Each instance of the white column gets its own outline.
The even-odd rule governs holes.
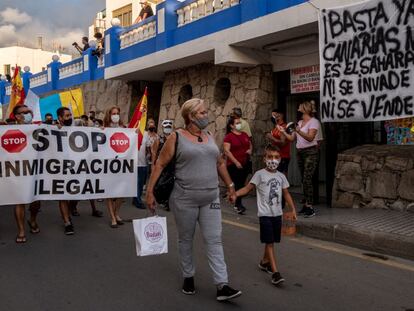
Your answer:
[[[222,9],[222,5],[221,0],[214,0],[214,11],[216,12],[221,10]]]
[[[179,27],[183,25],[184,23],[184,10],[182,9],[178,9],[177,11],[178,19],[178,23],[177,21],[178,27]]]
[[[205,16],[205,9],[206,11],[205,4],[205,0],[198,0],[198,15],[200,19],[201,17]]]
[[[213,13],[213,7],[214,9],[213,2],[215,0],[206,0],[206,14],[204,15],[209,15]]]

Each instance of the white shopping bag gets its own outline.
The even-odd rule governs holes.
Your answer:
[[[133,220],[133,224],[136,247],[137,256],[141,256],[156,255],[161,254],[168,253],[168,241],[167,230],[166,217],[161,217],[155,216],[141,219],[137,219]]]

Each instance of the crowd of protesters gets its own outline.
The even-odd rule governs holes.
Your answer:
[[[161,131],[157,131],[156,121],[150,118],[147,123],[137,161],[138,170],[137,195],[133,200],[133,205],[140,209],[148,209],[154,213],[156,205],[154,187],[162,171],[174,157],[175,164],[175,180],[173,192],[164,208],[172,211],[177,225],[179,250],[182,272],[184,280],[182,290],[184,294],[193,295],[196,291],[194,276],[195,272],[192,250],[195,228],[198,222],[205,241],[209,264],[212,269],[214,282],[217,287],[217,300],[222,301],[232,299],[241,295],[241,291],[231,288],[228,284],[228,277],[222,242],[221,209],[219,190],[219,177],[227,187],[227,196],[238,214],[243,215],[247,209],[241,199],[255,189],[257,198],[257,207],[260,226],[260,241],[265,245],[264,254],[258,265],[260,269],[272,275],[271,282],[276,286],[284,281],[277,267],[274,244],[280,242],[283,210],[286,204],[296,217],[296,208],[288,189],[288,170],[290,163],[292,142],[296,143],[298,163],[301,172],[304,196],[303,207],[299,212],[306,217],[315,216],[313,186],[314,174],[318,167],[320,143],[323,139],[320,122],[315,118],[315,102],[303,102],[298,109],[302,116],[298,123],[286,124],[284,111],[273,110],[271,117],[274,127],[266,134],[269,144],[265,149],[263,160],[264,168],[253,173],[252,166],[253,147],[251,130],[248,121],[244,119],[240,108],[234,108],[232,114],[228,116],[227,127],[221,152],[212,134],[206,130],[209,123],[208,111],[202,99],[192,99],[183,104],[181,111],[185,124],[184,128],[174,129],[173,120],[161,120]],[[57,120],[53,120],[53,115],[49,113],[44,116],[44,124],[60,127],[77,126],[124,128],[125,124],[119,107],[114,106],[107,110],[103,120],[97,119],[94,110],[74,121],[70,109],[63,107],[57,110]],[[60,200],[59,204],[65,235],[73,235],[75,231],[72,216],[79,216],[77,209],[78,201]],[[119,212],[124,199],[118,198],[110,198],[106,200],[110,228],[116,228],[124,224]],[[14,207],[17,227],[16,243],[26,243],[25,224],[26,220],[24,204],[19,204]],[[25,105],[15,106],[13,111],[14,119],[4,124],[32,124],[33,112]],[[42,202],[37,201],[30,204],[28,208],[30,215],[27,224],[31,233],[36,234],[40,232],[37,217]],[[93,217],[102,217],[103,213],[96,208],[95,200],[89,200]],[[249,182],[249,174],[254,174]],[[146,193],[143,201],[144,189]]]

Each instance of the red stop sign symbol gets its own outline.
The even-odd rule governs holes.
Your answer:
[[[113,150],[118,153],[122,153],[126,152],[129,148],[130,146],[130,142],[128,136],[127,137],[124,133],[118,132],[119,133],[114,133],[110,138],[110,145]]]
[[[10,153],[18,153],[22,151],[27,145],[27,138],[25,134],[19,130],[7,130],[1,138],[1,145],[4,149]]]

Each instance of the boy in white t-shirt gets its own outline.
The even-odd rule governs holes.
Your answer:
[[[284,174],[277,171],[277,168],[280,162],[281,157],[276,146],[269,145],[265,150],[264,161],[267,167],[256,172],[248,185],[236,192],[236,196],[245,196],[256,187],[257,199],[258,215],[260,223],[260,241],[265,244],[265,249],[263,258],[259,264],[259,268],[264,271],[272,274],[271,284],[277,285],[285,281],[279,272],[277,268],[274,247],[274,243],[279,243],[281,239],[282,217],[283,213],[282,208],[282,194],[291,209],[292,209],[296,218],[295,206],[292,198],[288,190],[289,184]]]

